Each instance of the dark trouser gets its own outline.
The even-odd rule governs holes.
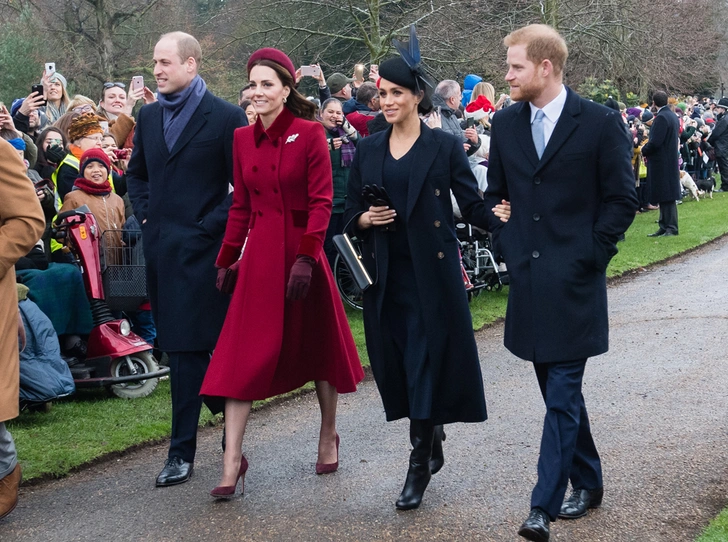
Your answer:
[[[724,191],[728,191],[728,155],[718,155],[716,152],[716,160],[720,174],[721,178],[721,184],[720,189]]]
[[[677,204],[673,199],[672,201],[664,202],[659,202],[659,221],[658,219],[659,230],[666,232],[671,232],[678,235],[678,221]]]
[[[539,364],[534,362],[534,368],[547,409],[543,430],[538,463],[538,481],[532,493],[531,508],[542,508],[554,521],[559,513],[569,480],[575,489],[597,489],[603,486],[600,459],[591,434],[589,420],[582,393],[582,382],[586,359],[568,362]]]
[[[334,270],[335,259],[338,253],[333,243],[333,236],[343,233],[344,224],[343,221],[344,213],[332,213],[326,234],[323,248],[333,274]]]
[[[199,393],[210,359],[210,352],[204,351],[194,351],[192,352],[169,352],[169,360],[172,402],[172,433],[168,458],[179,457],[188,462],[193,462],[196,450],[196,439],[200,413],[203,400]]]

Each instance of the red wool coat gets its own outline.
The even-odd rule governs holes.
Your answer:
[[[229,397],[241,400],[259,400],[293,390],[312,380],[324,380],[335,386],[339,393],[354,392],[363,372],[344,310],[322,248],[332,208],[332,170],[324,131],[320,124],[296,118],[285,108],[266,132],[260,123],[235,130],[233,149],[235,190],[224,239],[217,261],[218,266],[227,268],[237,260],[247,239],[228,313],[201,390],[202,395]],[[291,267],[300,253],[316,259],[309,293],[302,301],[288,301],[285,296]]]

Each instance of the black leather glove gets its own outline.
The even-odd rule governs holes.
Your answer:
[[[308,292],[312,276],[313,265],[316,263],[314,259],[308,256],[301,255],[297,257],[296,261],[291,268],[286,295],[287,299],[294,301],[304,299]]]
[[[362,189],[362,195],[365,201],[371,206],[377,207],[386,206],[390,209],[394,210],[394,206],[385,188],[374,185],[364,185]],[[396,231],[395,223],[392,223],[386,226],[383,226],[383,230]]]
[[[47,161],[57,165],[59,165],[68,153],[59,145],[51,145],[45,152],[45,154]]]

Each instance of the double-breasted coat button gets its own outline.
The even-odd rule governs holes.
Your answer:
[[[539,177],[535,177],[534,180],[534,184],[538,185],[541,184],[541,178]]]
[[[541,217],[540,216],[538,213],[535,213],[533,216],[533,220],[535,221],[539,221]]]
[[[438,259],[443,259],[445,256],[443,252],[438,252],[437,255]]]
[[[434,196],[438,196],[440,195],[440,191],[439,189],[435,189],[434,194],[436,195]]]
[[[275,186],[273,189],[273,192],[276,194],[278,194],[278,190]]]
[[[254,193],[257,195],[261,194],[260,193],[259,189],[255,188],[254,189]]]
[[[259,216],[262,216],[263,215],[262,210],[259,210],[258,213]]]
[[[439,228],[441,226],[441,222],[439,220],[435,220],[437,221],[434,221],[434,227]]]
[[[257,166],[253,166],[252,169],[253,172],[257,172],[258,170]]]
[[[271,170],[274,171],[275,171],[276,167],[275,165],[271,165]]]
[[[537,251],[533,251],[532,253],[532,257],[535,259],[539,258],[540,257],[540,253]]]

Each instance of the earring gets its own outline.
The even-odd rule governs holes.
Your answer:
[[[284,96],[283,101],[284,104],[287,103],[287,97]]]

